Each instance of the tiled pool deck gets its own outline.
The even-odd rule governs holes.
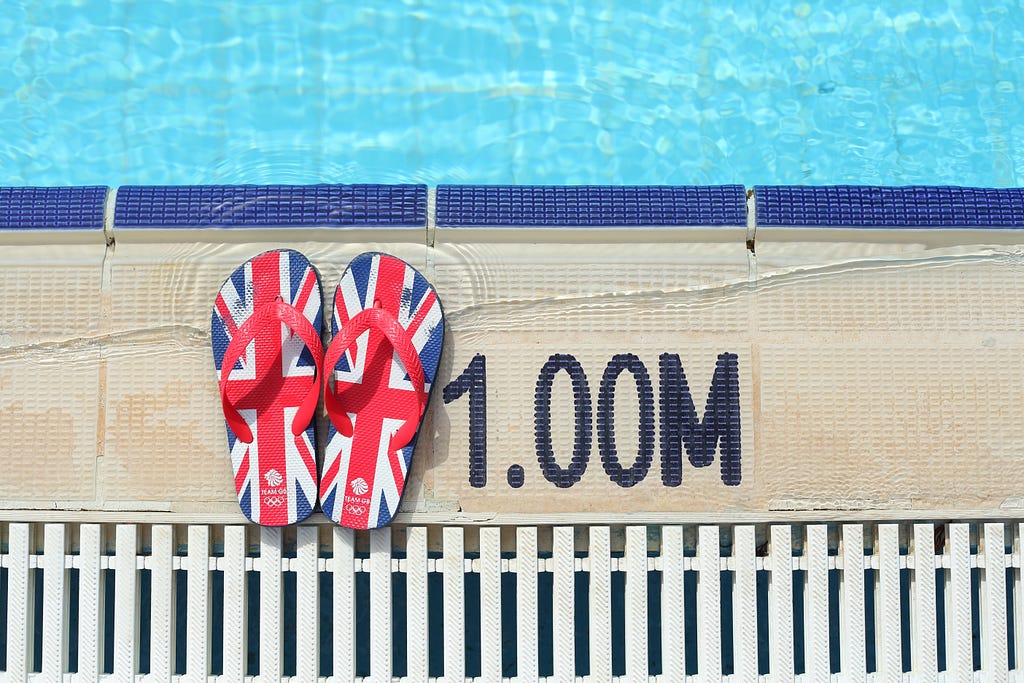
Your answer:
[[[1022,297],[1024,190],[950,187],[661,186],[281,185],[243,186],[0,188],[0,283],[10,290],[0,322],[0,454],[8,455],[0,491],[1,680],[113,680],[433,680],[692,680],[1021,680],[1022,549],[1024,510],[1019,473]],[[355,251],[380,244],[427,261],[454,319],[445,381],[489,358],[492,476],[485,484],[467,466],[469,424],[489,428],[469,399],[434,400],[436,434],[413,472],[408,508],[396,527],[356,533],[325,521],[284,529],[246,527],[235,502],[206,336],[211,294],[236,263],[268,240],[302,243],[333,283]],[[610,355],[597,395],[611,425],[616,362],[635,352],[634,378],[658,367],[659,394],[685,360],[694,387],[709,387],[716,357],[739,358],[742,404],[714,413],[741,417],[747,461],[744,488],[731,486],[689,453],[685,487],[652,475],[632,494],[600,472],[616,455],[613,435],[598,444],[589,475],[570,491],[540,480],[511,494],[513,468],[531,460],[539,421],[532,383],[545,358],[574,358],[596,378]],[[565,394],[553,419],[549,393],[543,420],[571,436],[574,414]],[[997,242],[1014,249],[974,249]]]

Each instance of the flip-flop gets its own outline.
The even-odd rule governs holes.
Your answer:
[[[319,275],[303,254],[285,249],[265,252],[244,263],[224,282],[215,300],[211,321],[212,340],[237,494],[242,513],[255,524],[279,526],[300,522],[311,514],[316,498],[316,444],[313,421],[320,390],[322,367],[322,290]]]
[[[335,294],[332,324],[334,336],[325,357],[324,398],[330,424],[320,487],[320,500],[323,513],[337,524],[354,529],[371,529],[388,525],[395,514],[406,483],[417,436],[439,364],[443,341],[443,311],[434,288],[416,269],[396,257],[379,253],[365,253],[355,258],[344,273]]]

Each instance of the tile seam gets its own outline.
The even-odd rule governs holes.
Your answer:
[[[101,267],[101,276],[99,298],[100,318],[98,322],[100,338],[104,338],[111,332],[112,298],[112,262],[116,245],[114,228],[117,188],[107,188],[104,208],[104,224],[103,228],[106,242]],[[104,507],[106,499],[106,493],[100,473],[100,469],[105,450],[108,391],[107,362],[105,346],[100,346],[97,373],[97,398],[96,450],[93,467],[94,495],[98,507]]]
[[[427,186],[426,207],[426,222],[425,231],[426,245],[429,247],[435,247],[436,231],[437,186]]]

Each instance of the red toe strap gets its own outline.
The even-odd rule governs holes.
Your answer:
[[[228,380],[232,370],[249,345],[263,329],[272,324],[284,324],[300,337],[313,354],[315,373],[308,392],[304,397],[293,420],[291,430],[294,435],[299,435],[307,428],[312,419],[319,398],[321,361],[323,352],[319,334],[306,317],[297,308],[279,299],[263,306],[245,321],[234,333],[221,362],[220,390],[225,418],[233,433],[245,443],[252,443],[253,437],[250,428],[228,397]]]
[[[393,314],[381,308],[368,308],[353,316],[342,328],[341,334],[334,338],[328,348],[324,361],[328,379],[324,383],[324,400],[327,413],[336,430],[346,437],[351,437],[353,433],[352,424],[336,393],[331,381],[337,364],[343,355],[367,329],[378,329],[388,340],[406,369],[417,399],[416,414],[407,417],[403,426],[392,438],[392,443],[404,445],[412,440],[426,405],[426,387],[423,367],[410,335]]]

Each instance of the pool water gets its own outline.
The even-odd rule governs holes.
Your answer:
[[[1024,11],[1017,2],[953,0],[947,3],[777,2],[770,11],[752,0],[667,3],[659,0],[586,3],[528,1],[520,3],[405,2],[401,3],[82,0],[67,2],[5,0],[0,15],[0,185],[372,182],[598,184],[895,184],[1020,185],[1024,171]]]

